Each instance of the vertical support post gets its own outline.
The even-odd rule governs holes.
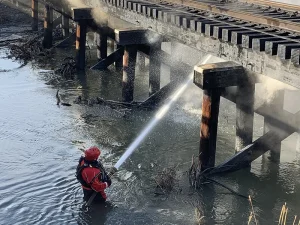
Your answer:
[[[173,64],[170,68],[170,80],[171,82],[176,80],[177,78],[178,80],[179,71],[177,66],[178,66],[180,65]],[[181,61],[180,55],[176,53],[179,53],[176,51],[177,47],[177,43],[175,42],[171,42],[171,54],[172,60],[177,61]]]
[[[115,61],[115,66],[116,70],[121,70],[123,67],[123,61],[124,57],[122,58],[121,58]],[[123,46],[120,45],[117,45],[117,49],[118,49]]]
[[[254,100],[255,88],[255,84],[251,82],[245,82],[247,83],[241,85],[237,87],[236,106],[236,135],[235,150],[236,154],[238,152],[248,145],[252,143],[253,139],[253,132],[254,110]]]
[[[134,86],[135,72],[136,61],[137,53],[137,46],[135,45],[128,45],[124,47],[123,66],[123,70],[122,93],[122,97],[124,102],[129,102],[133,101]]]
[[[161,63],[157,60],[157,51],[161,49],[161,42],[158,42],[156,43],[152,45],[151,44],[149,58],[150,62],[149,63],[149,96],[153,95],[154,94],[158,91],[160,90],[160,78],[161,70],[160,72],[161,67]]]
[[[76,65],[79,70],[84,70],[85,68],[85,64],[86,40],[87,25],[85,20],[81,20],[79,21],[78,21],[76,29]]]
[[[97,33],[96,34],[96,39],[97,53],[97,57],[99,61],[106,58],[107,56],[107,49],[108,45],[107,42],[107,35],[102,32],[101,34]]]
[[[65,38],[69,36],[70,35],[69,30],[70,29],[69,18],[64,15],[62,15],[62,25],[63,37],[65,37]],[[64,9],[62,9],[62,12],[64,12]]]
[[[52,47],[53,35],[52,37],[53,27],[53,9],[47,4],[45,5],[44,18],[44,32],[43,47],[46,48],[50,48]]]
[[[200,65],[194,67],[194,78],[193,82],[198,86],[203,89],[202,113],[200,138],[199,163],[202,171],[215,166],[216,145],[218,122],[219,109],[221,92],[227,87],[232,86],[236,86],[241,85],[241,81],[243,81],[248,77],[243,67],[234,62],[223,62],[208,64]],[[206,64],[208,60],[207,58]]]
[[[284,101],[284,90],[280,90],[275,92],[273,100],[270,104],[270,107],[273,112],[276,113],[276,111],[279,111],[283,109]],[[272,148],[270,150],[270,160],[274,162],[278,162],[280,161],[281,147],[281,141],[277,141],[279,142],[275,142],[272,144]],[[270,117],[265,117],[264,120],[264,133],[265,133],[272,130],[277,129],[275,125],[277,123]]]
[[[217,89],[211,89],[203,90],[202,113],[201,123],[200,136],[200,146],[199,155],[201,166],[201,170],[203,171],[207,169],[215,166],[216,143],[217,137],[218,120],[220,100],[221,93],[221,89],[215,88]]]
[[[145,71],[145,57],[140,51],[138,54],[138,62],[139,70],[141,71]]]
[[[32,7],[32,30],[34,31],[38,31],[38,0],[31,0],[32,5],[31,9]]]

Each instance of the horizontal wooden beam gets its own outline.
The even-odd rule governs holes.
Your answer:
[[[117,29],[115,29],[115,37],[116,43],[117,41],[119,45],[134,45],[145,44],[149,43],[149,41],[147,37],[147,29],[135,27],[131,27],[133,28]]]
[[[234,62],[224,62],[209,64],[200,65],[194,67],[194,83],[202,89],[221,88],[240,85],[244,80],[247,80],[247,76],[246,72],[242,66]]]
[[[122,47],[116,50],[116,51],[112,53],[104,59],[103,59],[100,61],[95,65],[90,68],[92,69],[105,70],[109,66],[122,57],[124,53],[124,48]]]
[[[78,7],[73,7],[72,10],[72,17],[74,21],[85,20],[89,20],[93,19],[92,13],[92,9],[94,8],[88,7],[84,7],[76,8]]]

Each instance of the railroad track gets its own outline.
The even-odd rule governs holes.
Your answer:
[[[278,56],[281,60],[290,60],[296,65],[300,65],[300,16],[295,15],[288,11],[280,10],[272,8],[242,3],[240,3],[249,9],[247,13],[230,10],[228,6],[219,8],[220,4],[224,5],[226,4],[213,1],[215,6],[211,4],[212,1],[201,1],[201,2],[190,0],[181,1],[177,0],[158,1],[128,0],[102,0],[105,2],[129,10],[134,11],[140,14],[178,26],[190,31],[200,33],[215,39],[241,46],[241,47],[258,51],[274,56]],[[279,22],[276,26],[266,23],[259,23],[260,20],[251,20],[252,16],[254,18],[276,18]],[[236,5],[234,10],[240,9],[240,5]],[[223,13],[215,12],[212,8],[217,9]],[[287,23],[292,26],[286,27],[282,25]],[[286,17],[292,18],[289,21]]]

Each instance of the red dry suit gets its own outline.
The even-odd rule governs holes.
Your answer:
[[[109,187],[111,183],[110,179],[106,176],[104,175],[104,171],[101,171],[100,168],[99,163],[96,161],[88,161],[83,158],[85,157],[81,157],[77,168],[77,178],[81,184],[83,189],[84,195],[84,199],[87,201],[93,193],[95,191],[99,193],[98,195],[97,193],[95,200],[101,201],[105,201],[107,197],[105,192],[104,190],[108,187]]]

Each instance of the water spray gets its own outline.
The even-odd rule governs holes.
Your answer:
[[[145,128],[141,133],[131,144],[114,166],[111,171],[113,175],[119,168],[130,156],[144,139],[156,125],[160,119],[162,119],[169,110],[174,102],[176,102],[176,101],[192,82],[193,78],[193,73],[189,75],[189,76],[185,83],[181,85],[179,89],[175,91],[171,97],[170,96],[170,101],[163,105],[158,111],[155,115],[153,119],[149,122]],[[208,61],[211,57],[211,55],[209,55],[199,62],[199,64],[204,64],[208,62]]]
[[[179,89],[174,92],[170,98],[170,100],[159,109],[152,120],[151,120],[140,134],[130,145],[117,162],[110,170],[108,176],[111,176],[110,177],[117,172],[120,167],[130,156],[137,148],[139,145],[155,126],[156,126],[160,119],[162,119],[169,110],[174,102],[176,101],[192,82],[193,78],[193,73],[189,75],[189,76],[185,83],[182,84]],[[207,55],[203,60],[198,63],[200,64],[206,64],[211,57],[211,55]],[[86,206],[89,206],[93,200],[97,193],[96,191],[90,198],[86,204]]]

